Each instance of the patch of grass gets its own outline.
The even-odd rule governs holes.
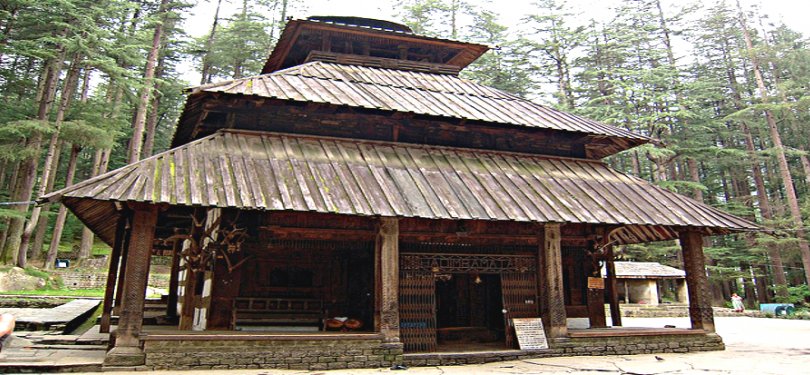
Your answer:
[[[26,266],[25,271],[27,275],[33,276],[38,278],[47,280],[51,276],[48,272],[40,270],[36,268],[31,267],[27,267]]]
[[[91,250],[91,255],[94,256],[109,255],[111,252],[111,247],[107,245],[102,242],[95,242]]]
[[[80,335],[86,332],[96,324],[97,318],[100,314],[101,315],[104,303],[103,304],[103,300],[99,305],[82,324],[69,333],[73,335]]]
[[[33,296],[64,296],[87,297],[104,297],[104,288],[99,288],[97,289],[79,289],[75,290],[65,289],[53,289],[31,290],[23,290],[2,292],[4,294],[26,296],[26,295]]]

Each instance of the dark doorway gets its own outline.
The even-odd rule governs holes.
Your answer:
[[[499,348],[505,346],[503,307],[500,275],[494,274],[455,273],[436,275],[436,306],[437,340],[441,350],[470,350],[472,346],[480,346],[490,348],[495,347]]]

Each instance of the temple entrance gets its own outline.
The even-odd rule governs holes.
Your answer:
[[[448,351],[457,352],[506,349],[515,347],[516,343],[510,323],[510,318],[539,317],[537,308],[536,257],[528,255],[482,254],[403,253],[400,259],[400,320],[401,336],[406,352],[419,352]]]
[[[461,351],[479,347],[484,348],[505,348],[505,324],[503,310],[500,276],[495,274],[458,273],[437,275],[435,282],[437,334],[438,351]]]

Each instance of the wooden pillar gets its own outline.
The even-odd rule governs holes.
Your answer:
[[[561,247],[560,223],[548,223],[544,225],[542,240],[540,243],[540,252],[542,259],[542,264],[544,268],[541,272],[541,276],[544,280],[545,292],[544,311],[547,311],[548,317],[547,331],[550,338],[555,339],[567,338],[567,319],[565,307],[563,277]]]
[[[118,271],[117,283],[115,291],[113,309],[113,315],[120,315],[121,307],[123,303],[123,296],[124,292],[123,289],[126,282],[126,272],[129,249],[129,242],[131,235],[131,227],[130,230],[125,238],[127,242],[122,248],[122,252],[120,260],[120,265]]]
[[[400,342],[399,292],[399,223],[397,218],[381,218],[379,229],[375,245],[375,264],[378,268],[376,290],[379,297],[377,304],[378,315],[375,319],[375,324],[378,324],[379,330],[383,335],[386,342]]]
[[[602,255],[597,252],[600,244],[589,241],[588,246],[595,250],[594,252],[585,256],[590,256],[590,267],[584,267],[588,275],[586,285],[588,315],[590,328],[606,328],[607,324],[605,308],[605,293],[606,291],[604,278],[602,277],[600,263]]]
[[[180,313],[178,327],[179,330],[191,330],[193,325],[194,317],[194,312],[196,305],[196,295],[198,274],[195,270],[193,264],[186,262],[183,266],[184,279],[182,307]],[[199,255],[200,249],[191,248],[192,244],[202,245],[205,224],[208,219],[207,210],[202,208],[196,208],[193,214],[194,218],[189,234],[192,239],[184,241],[180,252],[188,251],[189,253]]]
[[[706,275],[703,248],[702,236],[699,232],[693,231],[685,231],[679,233],[681,247],[683,255],[689,299],[689,312],[691,323],[693,329],[702,329],[708,332],[713,332],[715,331],[712,307],[709,292],[708,280]]]
[[[178,290],[179,280],[179,268],[180,252],[182,249],[182,242],[184,241],[176,240],[173,245],[170,276],[166,315],[170,318],[176,318],[177,316]]]
[[[100,333],[110,333],[111,316],[113,305],[113,299],[116,288],[116,284],[119,266],[123,251],[128,241],[127,223],[129,214],[127,211],[123,211],[120,218],[118,220],[114,242],[111,254],[107,278],[103,303],[102,314],[100,324]]]
[[[128,245],[127,264],[128,270],[125,282],[123,303],[116,332],[115,345],[107,354],[104,362],[104,366],[136,366],[145,364],[145,355],[141,349],[139,337],[143,320],[143,308],[148,278],[149,262],[151,254],[157,219],[157,207],[153,205],[141,204],[129,204],[133,211],[130,238]]]
[[[625,304],[629,304],[630,303],[629,292],[628,282],[626,278],[624,281],[623,279],[623,287],[625,292],[624,297]]]
[[[123,250],[127,245],[129,234],[127,231],[127,223],[129,212],[123,211],[115,229],[115,238],[110,256],[110,267],[107,271],[107,284],[104,290],[104,305],[101,309],[101,321],[99,324],[99,332],[104,333],[110,333],[110,323],[112,319],[113,298],[115,294],[116,283],[118,274],[118,267],[121,263],[121,257],[124,252]],[[120,283],[125,282],[121,278]]]
[[[196,282],[199,274],[193,270],[190,264],[186,263],[184,271],[185,279],[183,299],[179,320],[178,327],[179,330],[191,330],[193,325],[193,318],[196,296]]]
[[[618,288],[616,276],[613,248],[613,245],[607,245],[605,250],[606,260],[606,290],[608,294],[608,298],[610,307],[610,313],[612,322],[612,326],[622,326],[620,309],[618,297]]]

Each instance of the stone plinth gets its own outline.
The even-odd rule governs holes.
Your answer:
[[[146,369],[157,370],[228,369],[284,369],[315,370],[388,367],[402,363],[402,343],[384,343],[382,335],[370,334],[351,334],[349,335],[318,335],[291,337],[266,335],[262,337],[248,337],[213,335],[209,340],[203,336],[184,339],[176,339],[165,337],[145,337],[143,343],[146,356]]]

